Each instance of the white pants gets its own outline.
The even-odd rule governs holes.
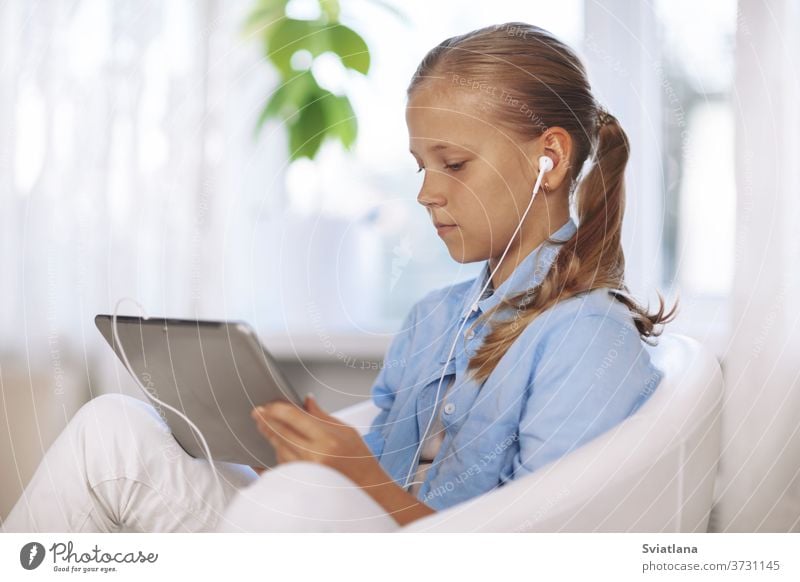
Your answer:
[[[215,463],[223,486],[221,491],[207,460],[192,458],[177,444],[163,420],[151,405],[121,393],[97,396],[79,410],[47,452],[29,484],[1,528],[7,532],[184,532],[207,531],[232,532],[321,531],[380,532],[395,531],[399,527],[386,511],[353,482],[337,471],[319,464],[307,462],[284,463],[259,475],[248,466],[229,463]]]

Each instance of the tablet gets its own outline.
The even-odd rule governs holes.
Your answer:
[[[302,406],[302,401],[281,373],[273,358],[261,344],[252,328],[242,321],[213,321],[117,316],[118,337],[135,375],[140,380],[148,399],[167,424],[179,445],[194,458],[207,458],[201,440],[183,418],[151,399],[155,397],[185,414],[202,432],[214,460],[268,468],[276,464],[274,449],[256,427],[256,422],[250,415],[254,407],[275,400],[286,400]],[[112,329],[112,316],[100,314],[95,317],[96,326],[122,362],[121,352],[115,344]]]

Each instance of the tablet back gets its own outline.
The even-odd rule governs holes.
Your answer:
[[[181,411],[199,428],[206,440],[214,460],[266,467],[275,465],[274,452],[270,444],[258,431],[250,413],[255,406],[277,399],[288,400],[302,405],[301,400],[283,376],[271,356],[261,345],[252,329],[243,322],[210,321],[117,316],[118,338],[134,372],[146,390],[148,399],[170,428],[176,440],[187,453],[196,458],[206,458],[199,438],[183,418],[152,400],[152,396]],[[122,361],[120,352],[113,339],[111,315],[98,315],[94,320],[100,332]]]

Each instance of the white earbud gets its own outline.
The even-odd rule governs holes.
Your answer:
[[[548,172],[552,170],[554,166],[553,160],[548,156],[540,156],[538,162],[539,160],[539,172],[542,173]]]

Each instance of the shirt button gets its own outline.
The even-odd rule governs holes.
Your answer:
[[[443,410],[445,414],[452,414],[455,410],[455,404],[449,402],[445,405]]]
[[[474,330],[470,330],[464,334],[467,339],[471,339],[473,338],[475,334]]]

